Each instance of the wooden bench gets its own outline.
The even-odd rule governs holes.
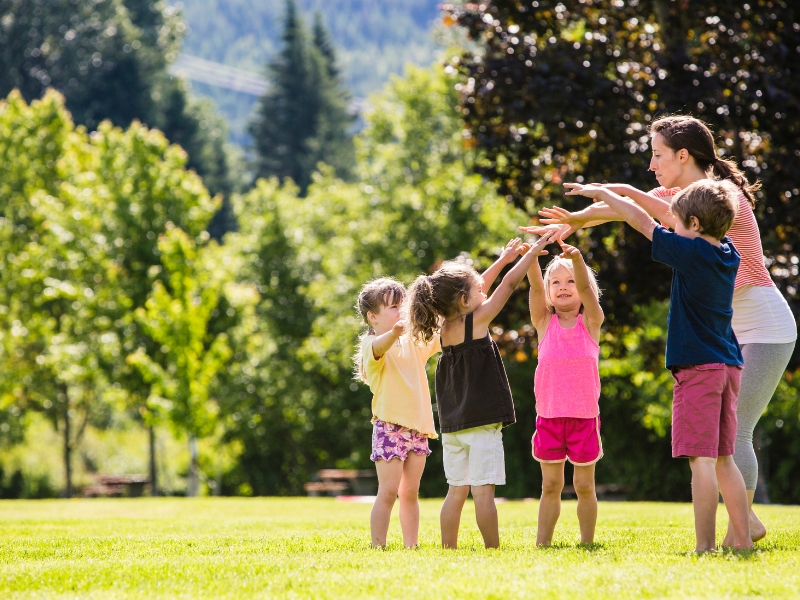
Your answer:
[[[316,476],[319,481],[310,481],[304,485],[305,491],[311,496],[328,495],[335,496],[342,495],[346,490],[355,495],[375,495],[377,491],[377,483],[375,470],[337,469],[323,469],[317,472]]]
[[[86,487],[83,491],[83,497],[140,497],[143,495],[145,486],[149,481],[149,477],[142,475],[98,475],[95,480],[95,484]]]

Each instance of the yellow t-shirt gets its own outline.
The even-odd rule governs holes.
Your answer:
[[[442,350],[438,334],[428,345],[421,346],[414,343],[408,335],[402,335],[389,350],[376,360],[372,350],[372,343],[376,336],[367,334],[362,341],[362,359],[368,385],[373,393],[372,410],[373,420],[378,419],[415,430],[432,438],[438,438],[435,429],[430,394],[425,366],[430,357]]]

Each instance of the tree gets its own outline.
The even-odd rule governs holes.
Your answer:
[[[141,347],[126,358],[152,387],[148,405],[160,404],[175,429],[189,434],[191,461],[187,495],[196,497],[198,489],[198,474],[196,439],[214,431],[217,406],[212,402],[214,381],[230,354],[226,334],[208,336],[208,324],[213,310],[217,307],[226,273],[220,264],[212,264],[185,232],[170,226],[159,241],[159,249],[167,278],[168,287],[160,281],[155,282],[145,306],[136,309],[136,319],[145,332],[159,347],[152,357]],[[213,253],[216,246],[212,244],[207,252]]]
[[[291,178],[304,194],[311,180],[311,175],[320,161],[336,166],[338,175],[346,175],[352,159],[352,141],[347,130],[353,119],[347,113],[347,94],[339,89],[339,80],[331,75],[336,72],[335,57],[327,35],[319,21],[315,29],[316,45],[309,42],[301,19],[297,14],[294,0],[287,0],[285,25],[282,36],[283,48],[267,68],[272,86],[261,99],[257,114],[249,129],[253,138],[256,152],[255,171],[257,177]]]
[[[141,407],[150,392],[125,363],[125,355],[147,344],[133,320],[132,309],[144,305],[157,273],[151,268],[160,264],[156,237],[174,222],[196,236],[202,232],[216,207],[196,175],[185,171],[186,154],[178,146],[169,146],[164,136],[137,123],[124,132],[105,121],[91,136],[73,124],[65,110],[62,96],[53,92],[28,106],[16,91],[0,107],[0,156],[9,167],[0,186],[0,244],[5,258],[0,283],[0,329],[3,355],[0,361],[0,397],[20,411],[35,410],[44,413],[63,432],[68,495],[71,491],[70,456],[84,428],[109,402],[116,406],[124,400]],[[77,415],[82,424],[74,428],[72,421]]]

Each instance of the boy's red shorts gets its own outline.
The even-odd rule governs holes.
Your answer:
[[[596,463],[603,455],[600,433],[600,416],[592,418],[558,417],[554,418],[537,417],[536,430],[532,439],[532,453],[534,458],[541,463],[559,463],[568,460],[574,465],[584,466]]]
[[[673,367],[674,387],[672,429],[672,457],[716,457],[733,455],[737,428],[737,400],[739,391],[742,367],[717,363]]]

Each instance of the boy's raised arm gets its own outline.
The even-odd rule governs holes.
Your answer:
[[[592,198],[596,201],[603,202],[615,211],[625,221],[646,237],[651,240],[656,223],[650,215],[640,206],[628,198],[624,198],[605,188],[590,186],[581,186],[577,184],[570,184],[571,188],[565,195],[580,195]]]

